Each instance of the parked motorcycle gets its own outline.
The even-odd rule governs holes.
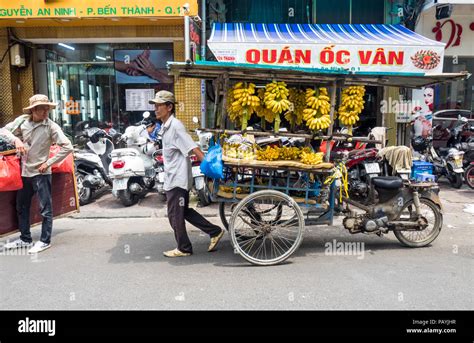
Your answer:
[[[419,247],[427,245],[434,241],[439,234],[442,227],[443,219],[440,200],[438,195],[439,189],[435,184],[405,182],[398,176],[384,176],[371,179],[371,193],[369,204],[363,204],[358,201],[343,196],[343,202],[346,206],[345,212],[346,216],[343,220],[343,226],[352,234],[359,233],[376,234],[380,236],[392,230],[397,238],[403,245],[410,247]],[[352,210],[349,205],[365,212],[361,214]]]
[[[451,186],[458,189],[462,186],[464,170],[463,167],[463,157],[464,153],[455,148],[440,148],[439,153],[434,149],[431,139],[419,136],[412,139],[412,146],[415,151],[420,154],[420,158],[433,164],[433,173],[437,181],[440,177],[445,176],[448,180]]]
[[[90,202],[93,198],[94,193],[108,186],[112,185],[110,178],[108,176],[109,165],[111,160],[110,155],[114,148],[111,138],[105,131],[96,127],[90,128],[87,125],[81,134],[76,136],[76,140],[85,139],[84,149],[76,149],[74,152],[75,161],[76,181],[80,205],[84,205]]]
[[[157,150],[153,142],[149,142],[144,133],[146,128],[142,121],[137,125],[127,127],[120,140],[126,142],[126,148],[118,149],[113,150],[111,154],[112,160],[109,168],[110,172],[110,177],[113,182],[113,194],[121,201],[124,206],[130,206],[136,204],[141,196],[143,196],[155,186],[156,171],[154,165],[153,155]]]

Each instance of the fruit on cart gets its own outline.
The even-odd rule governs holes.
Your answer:
[[[359,116],[362,111],[364,107],[364,102],[363,98],[365,93],[365,86],[350,86],[343,89],[341,96],[341,104],[338,110],[339,119],[342,124],[348,126],[352,126],[359,120]]]
[[[323,87],[313,89],[311,88],[306,89],[305,97],[306,109],[303,110],[303,117],[306,122],[306,126],[312,130],[319,130],[328,128],[331,124],[330,115],[330,103],[327,88]]]
[[[230,186],[226,186],[220,185],[219,188],[219,190],[224,192],[227,193],[233,193],[234,191],[234,187]],[[244,192],[244,189],[241,187],[236,187],[235,189],[237,194],[240,194]]]
[[[279,152],[280,148],[276,146],[274,147],[270,146],[266,146],[266,148],[257,150],[257,160],[266,161],[271,161],[278,160],[279,158]]]
[[[256,110],[260,105],[260,101],[259,97],[255,93],[255,84],[251,83],[243,82],[237,82],[232,88],[228,95],[229,100],[227,104],[228,108],[229,117],[235,122],[237,122],[237,118],[239,118],[242,125],[242,130],[246,129],[248,120],[250,119],[252,114],[256,112]]]
[[[275,115],[272,111],[272,110],[266,107],[264,99],[265,97],[265,90],[264,88],[260,88],[257,92],[258,96],[260,100],[260,106],[256,109],[256,113],[260,118],[264,118],[266,122],[272,123],[274,120]]]
[[[279,131],[281,121],[280,116],[281,113],[289,110],[291,104],[288,99],[289,91],[285,82],[272,81],[272,82],[266,85],[265,88],[264,101],[266,108],[271,110],[274,115],[274,125],[275,133]]]
[[[291,160],[295,161],[299,160],[301,153],[302,150],[297,147],[281,147],[279,151],[279,160]]]
[[[290,88],[289,93],[288,100],[294,105],[286,112],[285,117],[291,125],[291,129],[294,129],[294,125],[301,125],[303,121],[303,112],[306,107],[306,98],[305,93],[303,90],[295,88]]]
[[[322,163],[324,154],[321,152],[316,153],[312,152],[302,152],[301,155],[301,162],[305,164],[311,165],[315,165],[321,163]]]

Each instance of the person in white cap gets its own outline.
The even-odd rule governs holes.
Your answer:
[[[175,106],[175,99],[173,93],[163,90],[156,93],[155,98],[149,102],[155,105],[156,118],[162,122],[162,127],[159,134],[162,138],[164,167],[164,188],[167,198],[167,208],[169,221],[174,231],[177,244],[177,248],[163,253],[167,257],[177,257],[188,256],[193,253],[192,246],[186,231],[185,220],[209,235],[211,240],[208,251],[214,251],[224,232],[220,227],[211,223],[195,210],[189,207],[189,191],[192,185],[192,179],[191,162],[188,155],[192,152],[202,161],[204,155],[188,133],[184,125],[174,116]]]
[[[65,159],[73,150],[72,144],[64,134],[59,125],[49,119],[49,111],[57,106],[50,101],[46,95],[38,94],[29,99],[30,106],[23,109],[25,114],[20,116],[4,127],[8,130],[7,135],[11,141],[15,143],[17,150],[24,155],[22,159],[22,174],[23,188],[17,192],[16,206],[20,233],[20,238],[4,245],[5,250],[29,246],[33,243],[30,230],[30,208],[33,195],[38,194],[40,212],[43,219],[40,241],[36,242],[28,252],[32,254],[40,252],[50,247],[52,230],[53,218],[51,184],[51,166]],[[51,144],[56,144],[60,146],[60,151],[54,156],[49,158]]]

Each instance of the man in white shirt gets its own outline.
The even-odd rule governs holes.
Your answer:
[[[189,207],[189,191],[192,186],[192,173],[189,155],[191,151],[202,161],[204,156],[202,152],[187,132],[183,124],[174,116],[175,102],[173,93],[166,91],[159,91],[150,103],[155,105],[156,118],[163,123],[160,133],[162,137],[164,168],[165,173],[164,182],[164,187],[167,197],[168,217],[175,234],[178,247],[163,254],[168,257],[175,257],[188,256],[192,254],[192,245],[186,231],[185,220],[197,227],[210,236],[211,240],[208,251],[214,251],[224,232],[221,228],[211,223],[196,211]]]

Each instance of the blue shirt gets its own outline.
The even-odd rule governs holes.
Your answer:
[[[154,129],[149,135],[150,139],[154,142],[157,140],[158,136],[158,134],[161,128],[161,124],[160,123],[156,123],[156,125]]]

